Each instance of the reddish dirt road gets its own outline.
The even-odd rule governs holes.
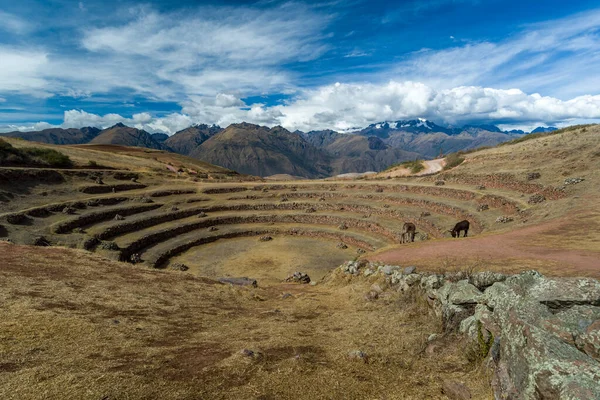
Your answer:
[[[426,267],[441,268],[445,262],[466,265],[472,264],[474,260],[479,260],[482,264],[480,268],[491,269],[508,272],[516,272],[521,270],[536,269],[549,275],[574,276],[584,276],[600,278],[600,249],[586,250],[552,247],[549,240],[546,246],[531,243],[533,239],[545,238],[544,234],[563,227],[567,224],[564,220],[557,220],[551,222],[502,234],[416,243],[389,250],[385,250],[368,258],[373,261],[380,261],[392,264],[401,264],[412,263]]]

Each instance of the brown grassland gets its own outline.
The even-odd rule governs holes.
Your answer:
[[[465,154],[463,164],[432,176],[395,177],[394,173],[369,179],[277,182],[236,175],[227,170],[170,153],[111,146],[49,146],[69,156],[76,166],[55,182],[39,180],[33,172],[26,178],[0,181],[0,236],[16,244],[0,243],[0,395],[14,399],[446,399],[441,390],[443,380],[465,382],[475,399],[493,399],[486,371],[472,351],[472,344],[453,334],[443,334],[441,323],[418,292],[398,293],[381,277],[352,277],[335,268],[344,261],[363,258],[435,272],[493,270],[511,273],[535,268],[546,275],[600,277],[600,126],[591,126]],[[395,235],[405,220],[414,221],[419,232],[415,243],[399,244]],[[446,231],[463,218],[472,221],[468,238],[451,239]],[[219,284],[217,278],[243,276],[258,279],[258,288]],[[293,271],[307,272],[316,284],[304,285],[282,282]],[[115,172],[138,173],[137,186],[125,188]],[[0,176],[17,176],[26,169],[0,168]],[[42,236],[53,246],[31,246],[33,239]],[[139,264],[116,261],[138,253]],[[73,226],[58,234],[55,228],[66,221]],[[170,269],[181,262],[190,268],[185,272]],[[160,269],[148,268],[156,259],[165,260]],[[535,204],[528,200],[539,193],[546,199]],[[27,142],[9,139],[15,147],[28,146]],[[584,181],[565,185],[565,179],[578,177]],[[7,222],[17,214],[24,217],[16,223]],[[348,356],[362,350],[364,358]],[[183,169],[178,175],[166,166]],[[104,183],[94,183],[100,173]],[[88,169],[90,159],[98,168]],[[273,240],[258,240],[268,234]],[[374,290],[379,296],[365,296]]]

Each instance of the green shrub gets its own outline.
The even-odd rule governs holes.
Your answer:
[[[385,171],[387,171],[400,167],[406,168],[410,170],[412,174],[415,174],[423,170],[425,167],[422,160],[418,160],[411,161],[407,161],[399,163],[394,164],[387,168]]]
[[[458,153],[452,153],[445,157],[446,165],[445,163],[444,170],[447,170],[455,167],[461,164],[464,160],[464,159],[461,152],[456,152]]]
[[[47,165],[53,167],[60,167],[64,168],[73,166],[73,163],[68,156],[64,155],[64,154],[52,149],[36,148],[26,148],[21,151],[34,159],[42,164]]]
[[[9,143],[2,139],[0,139],[0,165],[42,166],[59,167],[71,167],[73,164],[69,157],[55,150],[40,148],[15,148]]]

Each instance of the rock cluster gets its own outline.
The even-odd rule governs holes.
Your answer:
[[[547,199],[543,195],[538,193],[539,194],[535,194],[529,197],[528,202],[528,204],[538,204],[543,202]]]
[[[111,241],[105,241],[101,243],[100,242],[99,248],[105,250],[110,250],[114,251],[119,250],[119,247],[115,242]]]
[[[564,185],[570,185],[577,184],[584,181],[586,179],[579,177],[575,177],[573,178],[568,178],[564,180]]]
[[[364,261],[350,261],[339,268],[347,274],[369,276],[376,274],[385,278],[393,290],[404,291],[410,288],[418,288],[441,320],[445,332],[460,332],[472,340],[484,362],[492,370],[495,399],[600,399],[600,282],[594,279],[578,278],[548,278],[533,270],[510,276],[494,272],[439,274],[420,274],[397,266],[381,265]],[[455,391],[448,386],[444,393]]]
[[[311,282],[310,278],[307,274],[302,272],[296,271],[285,279],[286,282],[294,282],[298,283],[307,284]]]
[[[479,204],[477,208],[477,211],[482,212],[480,211],[484,211],[489,209],[489,205],[487,204]]]
[[[186,271],[190,268],[188,266],[182,263],[174,263],[171,265],[171,269],[178,271]]]
[[[497,223],[508,223],[513,221],[513,218],[509,216],[500,216],[494,221]]]
[[[259,241],[264,242],[273,240],[274,239],[270,236],[264,235],[266,236],[261,236],[259,239]]]
[[[339,249],[347,249],[348,247],[345,243],[341,242],[339,243],[338,243],[336,247]]]

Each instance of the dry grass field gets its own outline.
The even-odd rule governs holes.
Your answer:
[[[441,332],[441,324],[417,294],[391,292],[383,279],[353,279],[333,269],[345,260],[361,258],[414,267],[421,271],[494,270],[510,273],[534,268],[547,275],[600,277],[600,127],[592,125],[464,155],[463,164],[433,175],[413,177],[378,176],[370,179],[269,181],[244,176],[169,153],[105,146],[59,146],[76,164],[72,170],[0,168],[0,236],[16,244],[0,243],[0,300],[3,304],[0,322],[0,391],[5,398],[67,398],[80,399],[197,398],[266,399],[301,398],[444,399],[441,389],[443,380],[465,381],[476,399],[492,398],[486,375],[470,357],[469,344],[451,335],[427,344],[428,335]],[[258,288],[220,285],[218,277],[249,277],[258,280]],[[417,224],[416,242],[400,245],[399,232],[405,220]],[[464,218],[471,222],[468,238],[452,239],[447,230]],[[292,271],[306,272],[317,285],[302,285],[282,282]],[[363,351],[368,358],[350,358],[352,351]],[[364,297],[375,288],[379,298]],[[27,142],[9,140],[15,146],[27,146]],[[183,264],[189,268],[186,272],[174,270]]]

